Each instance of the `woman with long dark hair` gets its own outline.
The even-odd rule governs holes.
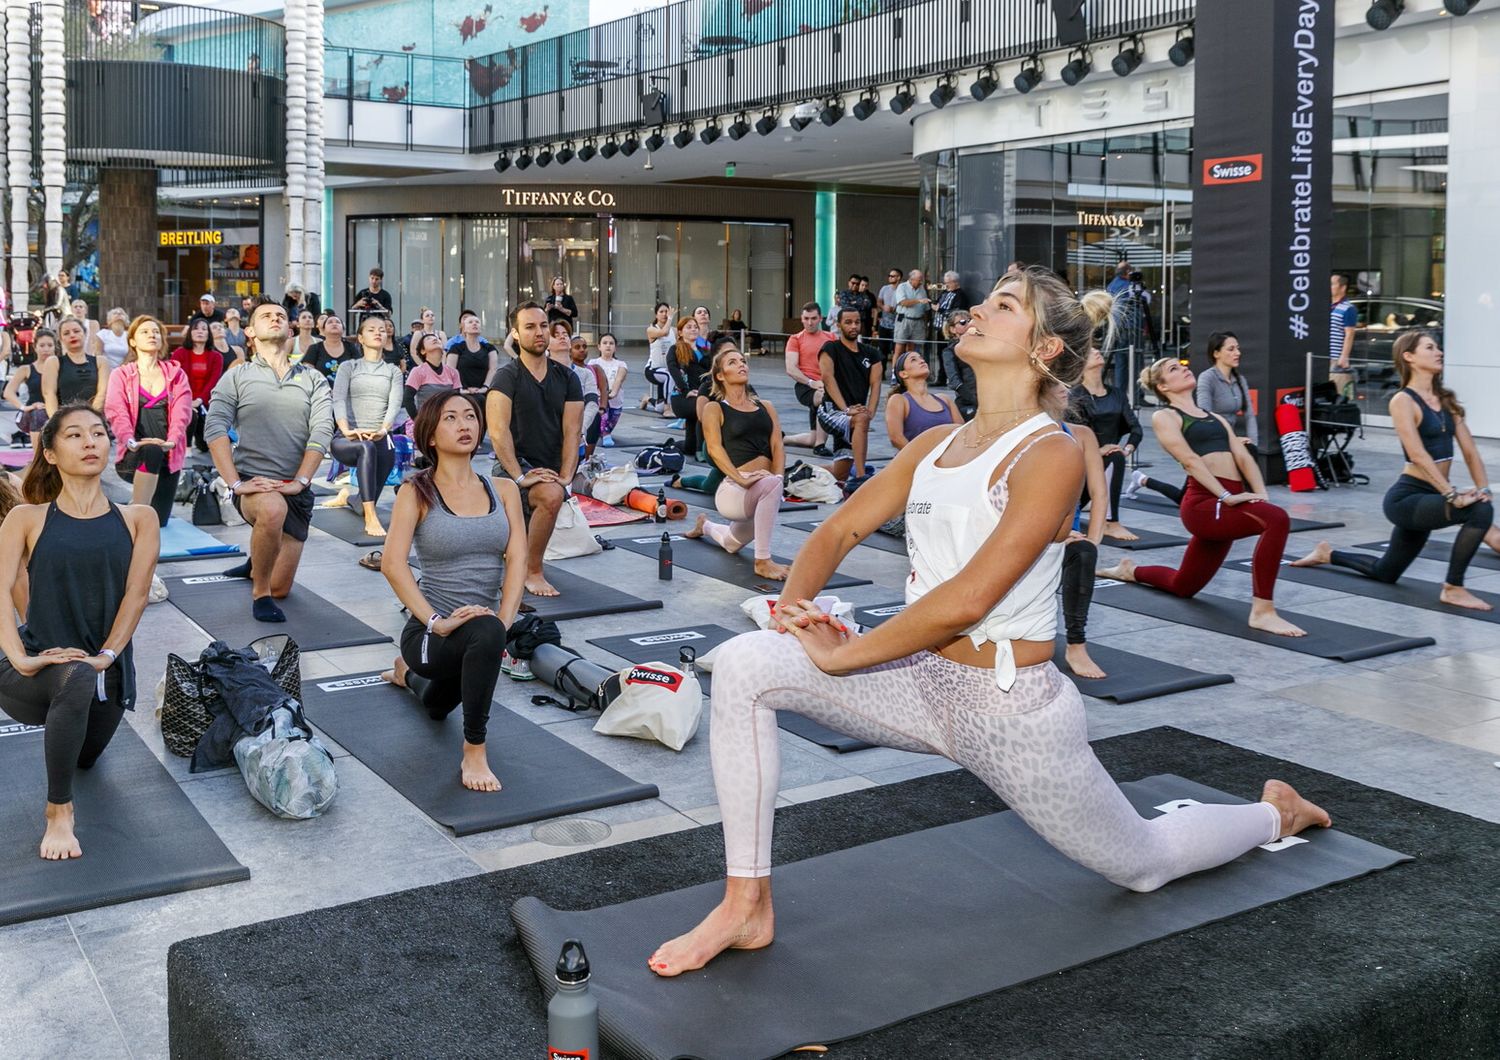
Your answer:
[[[150,509],[134,505],[123,508],[108,501],[99,483],[111,448],[103,415],[87,405],[65,405],[41,429],[41,453],[28,470],[24,485],[25,505],[14,508],[0,525],[0,599],[19,602],[24,624],[0,620],[0,699],[6,712],[22,724],[45,726],[44,754],[47,774],[46,825],[39,852],[42,859],[63,860],[83,855],[76,835],[72,785],[77,770],[91,768],[107,747],[126,710],[134,710],[136,692],[131,640],[145,607],[159,551],[159,523]],[[110,807],[94,808],[103,820]]]
[[[369,314],[361,320],[357,337],[363,356],[339,364],[334,380],[332,402],[337,430],[332,438],[331,453],[338,462],[355,468],[366,533],[377,538],[386,534],[379,520],[377,506],[395,462],[395,452],[390,433],[402,406],[403,380],[399,368],[385,360],[383,350],[387,319]]]
[[[578,320],[578,309],[573,296],[567,292],[565,279],[561,276],[555,276],[552,280],[543,306],[547,313],[549,325],[560,322],[568,326],[570,336],[577,330]]]
[[[82,322],[69,316],[58,327],[59,354],[38,365],[44,403],[49,416],[55,413],[63,405],[82,403],[98,409],[103,408],[109,372],[108,361],[101,355],[90,355],[87,351],[87,332]]]
[[[166,332],[160,322],[150,316],[137,316],[126,333],[130,349],[122,366],[110,374],[104,412],[116,441],[116,470],[122,479],[132,484],[132,504],[149,504],[156,510],[161,527],[166,525],[171,514],[179,473],[184,463],[188,430],[193,412],[192,390],[185,370],[166,355]]]
[[[674,387],[670,400],[671,410],[682,423],[685,430],[684,452],[691,459],[699,450],[699,431],[697,402],[708,367],[708,360],[698,342],[701,336],[698,321],[693,317],[681,317],[676,324],[676,341],[666,366]]]
[[[3,392],[3,400],[17,409],[16,430],[28,434],[33,451],[37,450],[41,430],[49,417],[41,383],[41,372],[48,361],[56,357],[58,346],[56,334],[50,330],[38,329],[33,333],[30,362],[21,364],[13,369]],[[27,395],[23,402],[19,390],[24,384]]]
[[[200,452],[207,452],[208,448],[203,436],[208,404],[215,386],[225,370],[224,355],[212,346],[212,326],[205,318],[196,318],[190,323],[184,345],[173,352],[171,358],[186,374],[192,399],[192,416],[188,436]]]
[[[1133,541],[1139,538],[1120,523],[1119,500],[1126,476],[1126,463],[1142,440],[1143,433],[1127,395],[1120,388],[1109,385],[1104,379],[1104,356],[1095,348],[1090,350],[1080,383],[1070,392],[1067,419],[1091,429],[1098,440],[1100,456],[1104,461],[1110,487],[1105,536],[1116,540]]]
[[[507,631],[514,623],[521,605],[526,569],[526,532],[518,486],[508,478],[485,479],[475,472],[471,457],[485,436],[482,408],[475,396],[455,392],[427,402],[419,411],[414,426],[415,445],[428,462],[397,495],[380,569],[411,616],[400,638],[400,653],[384,679],[412,691],[431,717],[440,720],[462,705],[464,738],[460,768],[462,786],[476,791],[500,791],[501,785],[488,760],[485,742],[491,702],[502,664]],[[407,559],[414,550],[423,576],[419,585]]]
[[[1315,566],[1330,563],[1393,584],[1422,552],[1432,531],[1454,525],[1460,528],[1450,551],[1448,569],[1438,598],[1443,604],[1486,612],[1492,607],[1464,588],[1465,572],[1495,519],[1487,471],[1467,425],[1464,408],[1442,379],[1444,355],[1432,334],[1421,330],[1404,332],[1393,344],[1393,358],[1402,388],[1390,398],[1388,410],[1407,459],[1401,474],[1385,495],[1382,511],[1393,526],[1388,544],[1382,556],[1333,550],[1325,540],[1293,566]],[[1467,465],[1473,485],[1462,490],[1450,481],[1455,445]]]
[[[293,339],[289,357],[294,364],[303,360],[311,349],[320,340],[316,328],[317,318],[309,309],[303,309],[296,317]]]
[[[644,374],[653,389],[649,395],[643,396],[640,406],[643,410],[666,413],[670,411],[666,398],[670,377],[666,366],[676,343],[675,330],[671,318],[672,308],[667,302],[659,302],[654,306],[652,323],[647,324],[648,356]]]

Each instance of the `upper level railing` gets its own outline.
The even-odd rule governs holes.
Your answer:
[[[329,46],[325,50],[325,97],[333,99],[364,100],[420,106],[467,107],[470,99],[465,60],[456,57],[425,55],[401,51],[394,52]]]
[[[65,54],[69,60],[122,61],[155,61],[227,71],[255,73],[278,78],[284,78],[285,32],[283,25],[262,18],[208,8],[160,2],[138,3],[127,0],[79,0],[67,3],[64,20]],[[33,23],[38,18],[39,6],[32,4]]]
[[[666,94],[669,127],[708,116],[758,111],[952,71],[968,70],[1058,47],[1052,3],[1037,0],[683,0],[677,3],[467,62],[472,150],[567,137],[575,138],[643,126],[641,94],[654,88]],[[1090,41],[1102,41],[1191,21],[1195,0],[1090,0],[1085,7]]]

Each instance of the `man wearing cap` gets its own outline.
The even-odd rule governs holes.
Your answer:
[[[212,293],[205,293],[200,297],[198,305],[189,318],[180,340],[183,345],[187,344],[188,337],[194,324],[200,320],[206,321],[211,324],[215,322],[225,323],[225,315],[223,310],[217,307],[215,299]]]

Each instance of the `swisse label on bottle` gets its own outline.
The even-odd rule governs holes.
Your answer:
[[[321,690],[327,692],[337,692],[379,685],[385,683],[379,675],[370,675],[365,677],[318,683],[317,687]]]
[[[590,1060],[590,1049],[557,1049],[549,1046],[546,1060]]]

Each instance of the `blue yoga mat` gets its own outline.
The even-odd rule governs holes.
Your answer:
[[[159,562],[166,562],[241,553],[239,546],[222,542],[187,520],[174,517],[160,530]]]

